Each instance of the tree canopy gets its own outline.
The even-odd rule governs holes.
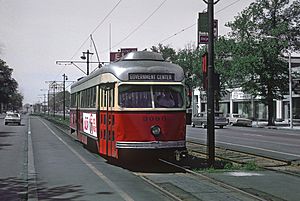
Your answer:
[[[230,22],[226,25],[232,29],[228,37],[222,36],[215,41],[215,56],[214,65],[216,71],[220,76],[221,89],[241,87],[244,92],[261,97],[263,102],[268,105],[268,121],[269,125],[274,125],[274,111],[273,100],[282,98],[288,91],[288,79],[289,73],[288,69],[287,56],[288,51],[300,51],[300,0],[291,2],[288,0],[257,0],[245,9]],[[158,47],[151,47],[152,51],[163,53],[164,58],[183,67],[186,77],[186,84],[190,89],[202,86],[201,59],[201,55],[206,51],[205,47],[196,48],[191,45],[184,49],[176,51],[170,47],[159,44]]]
[[[223,65],[218,66],[223,76],[226,76],[228,86],[233,87],[239,85],[245,91],[255,96],[259,96],[263,98],[268,106],[268,121],[269,125],[274,125],[274,115],[273,100],[282,98],[288,91],[288,66],[286,58],[285,58],[287,51],[297,51],[300,49],[299,42],[300,28],[299,24],[300,20],[300,3],[298,0],[291,3],[287,0],[257,0],[238,15],[235,17],[234,21],[227,24],[232,30],[229,38],[222,37],[216,44],[217,48],[216,57],[222,60]]]
[[[6,63],[6,62],[0,59],[0,104],[4,106],[8,109],[11,110],[15,110],[19,109],[22,105],[23,96],[18,92],[18,84],[17,82],[12,76],[13,69],[9,68],[9,67]],[[3,112],[1,111],[2,107],[0,107],[0,112]]]

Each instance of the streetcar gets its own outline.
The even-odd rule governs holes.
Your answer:
[[[102,67],[91,74],[74,83],[71,87],[70,128],[72,133],[76,135],[78,140],[87,148],[109,158],[124,159],[134,156],[148,156],[150,155],[158,157],[177,155],[186,151],[186,95],[184,83],[184,72],[180,66],[164,61],[162,54],[146,51],[138,51],[129,53],[118,61]]]

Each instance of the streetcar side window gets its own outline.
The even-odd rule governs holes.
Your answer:
[[[183,87],[181,86],[173,86],[159,85],[155,86],[154,84],[153,89],[153,93],[155,108],[179,108],[183,107]]]
[[[119,93],[118,102],[121,107],[128,108],[152,108],[150,86],[130,85],[121,85],[119,88]]]
[[[95,108],[96,106],[96,87],[92,87],[88,89],[86,89],[80,92],[81,98],[81,105],[80,103],[81,108]]]
[[[76,106],[76,93],[72,93],[74,94],[71,94],[71,105],[70,103],[71,108],[75,108]]]

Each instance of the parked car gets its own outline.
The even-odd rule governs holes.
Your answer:
[[[18,113],[12,112],[8,112],[5,117],[4,120],[4,124],[7,125],[10,123],[15,124],[21,125],[21,115]]]
[[[245,118],[241,115],[239,114],[227,114],[227,121],[229,125],[245,126],[247,126],[251,127],[252,125],[252,120]]]
[[[207,113],[205,112],[201,112],[203,113],[198,113],[193,116],[192,119],[192,125],[193,127],[197,126],[201,126],[202,128],[206,128],[207,126]],[[215,126],[222,128],[227,125],[227,120],[222,112],[215,112]]]

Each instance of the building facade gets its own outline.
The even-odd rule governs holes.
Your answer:
[[[235,113],[241,114],[246,117],[255,120],[268,120],[268,110],[267,105],[264,104],[261,97],[254,97],[250,94],[246,94],[239,88],[234,89],[226,89],[229,93],[224,97],[220,100],[219,105],[220,111],[224,112],[224,114]],[[283,120],[288,121],[290,112],[289,113],[290,106],[289,108],[290,100],[290,94],[284,96],[283,100],[273,100],[274,108],[275,120]],[[192,113],[205,112],[207,109],[206,97],[206,92],[198,89],[200,88],[193,89],[192,108]],[[296,94],[293,90],[292,97],[292,101],[293,119],[300,119],[300,94]],[[292,57],[292,71],[300,73],[300,57]]]

